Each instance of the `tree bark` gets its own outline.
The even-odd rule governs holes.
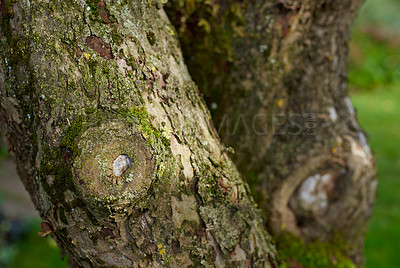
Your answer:
[[[348,96],[347,81],[347,58],[351,24],[362,1],[357,0],[335,1],[195,1],[184,1],[176,0],[167,2],[167,11],[180,36],[183,51],[190,73],[204,94],[219,133],[226,144],[233,147],[235,152],[232,157],[239,170],[245,174],[259,204],[264,213],[268,230],[276,235],[288,230],[308,242],[317,239],[331,241],[338,236],[349,244],[348,253],[356,263],[363,263],[363,239],[374,199],[376,186],[374,158],[366,142],[366,137],[357,122],[354,109]]]
[[[275,252],[243,179],[229,158],[212,125],[210,115],[185,67],[175,32],[159,2],[143,1],[32,1],[1,1],[1,51],[0,55],[1,129],[7,140],[10,152],[17,164],[19,174],[43,219],[41,235],[52,234],[74,267],[123,267],[240,266],[267,267],[275,265]]]
[[[174,0],[167,3],[167,12],[177,30],[170,23],[159,1],[4,1],[0,5],[1,31],[0,71],[1,129],[6,138],[20,175],[43,219],[41,235],[52,234],[68,257],[72,267],[212,266],[267,267],[276,265],[276,253],[267,230],[275,235],[288,230],[306,241],[318,239],[331,242],[337,235],[348,244],[347,253],[357,264],[361,264],[363,238],[376,187],[374,161],[347,94],[347,47],[351,24],[361,0],[333,1],[192,1]],[[262,213],[256,209],[248,187],[239,172],[246,175]],[[199,86],[212,111],[212,119],[191,76]],[[233,163],[228,155],[233,150],[221,144],[213,120],[224,142],[234,148]],[[186,68],[177,39],[179,35],[190,76]]]

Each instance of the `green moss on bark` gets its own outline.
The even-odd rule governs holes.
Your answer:
[[[290,233],[284,233],[275,238],[278,256],[278,261],[281,263],[280,268],[293,267],[299,267],[317,268],[324,267],[347,268],[355,268],[356,266],[346,254],[350,246],[338,238],[334,239],[330,242],[312,241],[314,242],[304,243],[301,239]]]
[[[82,133],[83,129],[83,118],[82,116],[78,116],[78,118],[74,120],[71,126],[69,126],[61,143],[61,146],[65,147],[68,150],[72,151],[74,157],[76,157],[78,153],[78,148],[76,148],[75,143],[75,138],[76,138]]]

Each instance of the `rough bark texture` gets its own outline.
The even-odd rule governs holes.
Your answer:
[[[247,178],[264,213],[269,231],[278,236],[283,231],[290,231],[306,241],[318,239],[329,241],[338,236],[349,244],[348,253],[356,263],[362,263],[363,238],[374,199],[376,186],[374,160],[363,132],[359,126],[347,90],[347,59],[350,28],[362,0],[333,1],[234,1],[185,1],[175,0],[167,3],[167,12],[178,31],[189,70],[205,97],[212,111],[216,126],[224,142],[236,151],[232,156],[239,169]]]
[[[178,44],[176,33],[158,2],[144,1],[22,1],[1,1],[1,38],[0,65],[1,130],[7,139],[10,151],[17,164],[19,174],[44,220],[42,235],[51,233],[68,257],[72,267],[123,267],[240,266],[268,267],[275,264],[274,250],[244,182],[219,141],[208,111],[186,69]],[[120,170],[116,170],[117,163],[121,163]]]

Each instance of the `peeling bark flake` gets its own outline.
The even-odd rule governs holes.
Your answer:
[[[85,43],[99,54],[101,57],[110,59],[114,59],[113,52],[112,54],[111,46],[103,41],[102,38],[95,36],[88,36],[86,39]]]

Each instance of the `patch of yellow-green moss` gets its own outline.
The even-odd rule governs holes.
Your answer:
[[[75,146],[75,138],[79,136],[82,133],[83,129],[83,118],[84,117],[80,116],[78,118],[73,121],[72,125],[68,127],[64,137],[61,143],[61,146],[66,147],[64,148],[71,150],[73,153],[75,157],[78,152]]]
[[[278,258],[281,268],[288,267],[298,267],[317,268],[324,267],[347,268],[355,268],[356,266],[346,254],[350,246],[338,238],[331,239],[333,240],[329,242],[314,241],[314,242],[305,243],[299,238],[289,233],[284,233],[279,236],[275,237]]]
[[[161,140],[163,144],[167,147],[169,147],[170,143],[169,139],[158,130],[152,126],[149,116],[146,110],[146,107],[142,106],[143,107],[134,107],[127,109],[122,109],[118,110],[118,113],[127,120],[132,120],[133,119],[138,126],[139,131],[140,131],[145,139],[152,145],[153,145],[155,141]]]
[[[88,6],[88,10],[90,15],[89,16],[90,20],[95,21],[102,22],[102,21],[99,17],[99,12],[98,5],[100,1],[101,0],[87,0],[85,1]]]

